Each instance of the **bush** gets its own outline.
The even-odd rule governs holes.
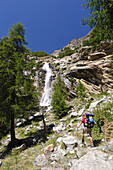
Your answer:
[[[64,53],[60,53],[58,58],[62,58],[67,55]]]
[[[48,56],[48,54],[44,51],[39,51],[35,52],[31,52],[32,55],[37,57],[41,57]]]
[[[86,96],[85,90],[86,90],[84,86],[83,85],[79,79],[79,82],[76,88],[76,93],[77,97],[81,99],[82,100],[84,100],[84,96],[85,98]]]
[[[73,54],[74,52],[75,54],[75,50],[71,50],[69,47],[65,47],[64,50],[65,51],[60,53],[58,58],[63,58],[65,56],[69,56]]]
[[[68,47],[66,47],[64,48],[66,56],[71,55],[76,51],[74,50],[72,50]]]
[[[95,115],[95,120],[97,124],[96,128],[97,128],[100,134],[102,131],[101,129],[103,125],[107,122],[112,122],[113,120],[113,114],[111,114],[113,106],[113,103],[112,102],[108,102],[110,103],[104,104],[104,106],[101,106],[99,107],[95,110],[93,112]]]
[[[89,40],[84,40],[83,42],[83,46],[90,46],[90,44]]]

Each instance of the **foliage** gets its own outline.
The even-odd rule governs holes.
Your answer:
[[[79,79],[79,82],[76,88],[76,93],[77,97],[81,99],[82,100],[84,100],[84,96],[85,98],[86,96],[85,90],[86,90],[84,86]]]
[[[44,51],[39,51],[35,52],[31,52],[32,55],[37,57],[41,57],[48,56],[48,54]]]
[[[65,56],[69,56],[73,54],[74,52],[75,54],[75,50],[71,50],[69,47],[65,47],[64,50],[65,51],[60,53],[58,58],[63,58]]]
[[[56,118],[60,118],[66,115],[67,111],[68,111],[68,107],[65,101],[66,99],[66,94],[65,90],[64,83],[61,79],[60,75],[58,75],[56,82],[55,82],[53,90],[54,92],[52,96],[52,102],[51,102],[53,113],[54,113]]]
[[[83,25],[88,25],[91,27],[89,28],[94,28],[91,34],[90,43],[91,44],[96,43],[96,44],[100,42],[101,41],[106,40],[108,39],[113,40],[113,0],[86,0],[86,4],[82,6],[86,7],[84,8],[87,9],[89,8],[90,16],[83,19],[82,20]]]
[[[85,109],[88,109],[92,101],[93,100],[89,99],[87,104],[85,105]]]
[[[75,52],[78,52],[79,48],[80,50],[81,45],[80,43],[80,45],[74,48]]]
[[[96,48],[97,46],[98,45],[99,45],[101,41],[106,40],[107,38],[105,40],[104,36],[105,35],[101,35],[102,33],[102,31],[98,28],[95,27],[92,32],[91,31],[90,38],[88,40],[84,40],[83,42],[83,46],[92,46]],[[99,34],[98,36],[99,32],[100,30],[100,36]],[[104,34],[104,33],[103,32],[103,34]]]
[[[14,141],[15,139],[14,121],[15,117],[18,117],[23,114],[23,117],[25,114],[25,116],[31,112],[35,112],[37,109],[38,96],[35,87],[33,83],[34,83],[33,77],[35,76],[35,72],[33,69],[34,65],[35,67],[35,63],[34,59],[30,59],[26,54],[30,51],[24,46],[27,44],[24,37],[25,31],[24,27],[21,23],[17,22],[19,23],[13,25],[9,30],[9,36],[7,37],[3,37],[0,42],[0,118],[1,124],[4,124],[9,126],[10,121],[11,123],[11,141]]]
[[[74,79],[74,77],[72,76],[70,77],[71,87],[73,87]]]
[[[94,117],[97,124],[98,125],[94,128],[97,128],[100,133],[101,133],[102,130],[101,129],[103,125],[107,122],[112,122],[113,120],[113,113],[112,115],[113,103],[111,102],[107,102],[109,103],[104,104],[104,106],[101,106],[94,110],[93,113],[96,115]]]
[[[83,46],[90,46],[91,45],[88,39],[83,41]]]

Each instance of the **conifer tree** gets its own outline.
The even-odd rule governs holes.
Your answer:
[[[66,115],[68,108],[68,106],[65,100],[66,100],[66,93],[64,85],[64,83],[61,78],[59,74],[57,78],[57,79],[54,85],[53,91],[54,91],[52,98],[52,102],[51,102],[53,113],[54,113],[56,118],[61,118],[65,115]]]
[[[89,25],[91,27],[89,28],[94,28],[91,34],[91,43],[97,43],[97,44],[101,41],[109,39],[109,40],[113,40],[113,0],[86,0],[86,4],[82,6],[84,6],[87,9],[89,9],[90,15],[91,16],[84,18],[86,19],[82,19],[83,24],[85,25]]]
[[[82,100],[84,100],[84,99],[86,96],[86,91],[85,93],[86,90],[84,86],[80,80],[79,81],[79,82],[76,88],[76,96]]]
[[[36,89],[34,85],[34,80],[33,78],[35,74],[33,68],[35,65],[35,61],[31,59],[30,58],[27,54],[29,51],[26,47],[25,45],[27,44],[25,40],[25,31],[24,27],[21,23],[17,22],[19,23],[13,25],[9,30],[9,35],[10,36],[1,38],[0,43],[0,123],[9,125],[10,124],[11,137],[11,141],[14,145],[16,139],[15,134],[15,125],[14,121],[18,116],[23,115],[27,116],[29,113],[34,112],[34,114],[37,109],[38,96],[36,90]]]

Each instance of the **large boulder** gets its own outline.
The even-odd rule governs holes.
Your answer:
[[[98,169],[103,170],[113,170],[113,168],[109,161],[107,160],[108,156],[109,155],[101,151],[93,150],[91,151],[90,151],[85,155],[82,157],[77,161],[72,161],[73,164],[71,168],[69,169],[72,170],[76,170],[74,169],[81,170],[100,170]]]

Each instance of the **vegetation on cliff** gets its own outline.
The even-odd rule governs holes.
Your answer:
[[[48,54],[44,51],[38,51],[34,52],[31,52],[32,55],[37,57],[41,57],[48,56]]]

